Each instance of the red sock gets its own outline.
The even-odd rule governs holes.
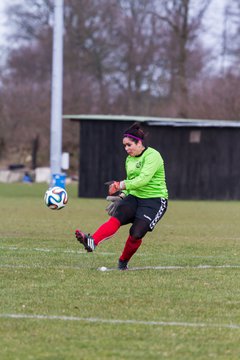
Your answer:
[[[94,240],[94,243],[97,245],[102,241],[107,239],[113,236],[119,228],[121,225],[120,221],[117,218],[111,217],[108,221],[100,226],[92,236]]]
[[[120,260],[124,261],[125,260],[129,261],[130,259],[134,254],[140,246],[142,242],[142,239],[137,239],[129,235],[128,239],[127,240],[123,251],[120,257]]]

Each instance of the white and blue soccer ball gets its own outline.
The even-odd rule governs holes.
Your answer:
[[[59,210],[63,208],[64,208],[68,201],[68,195],[65,189],[57,186],[50,188],[46,191],[44,198],[44,201],[47,207],[53,210]]]

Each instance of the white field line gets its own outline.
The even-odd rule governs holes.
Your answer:
[[[187,266],[189,265],[183,266],[151,266],[135,267],[129,268],[127,272],[130,271],[153,270],[189,270],[194,269],[198,270],[205,269],[236,269],[240,268],[240,265],[229,265],[225,264],[223,265],[207,265]],[[31,266],[29,265],[24,265],[0,264],[0,268],[8,268],[15,269],[19,268],[24,269],[63,269],[82,270],[83,268],[84,267],[74,266],[63,266],[65,265],[58,266],[52,265],[54,266],[38,265]],[[108,272],[111,271],[120,271],[116,268],[106,268],[104,271],[99,268],[97,270]]]
[[[128,271],[147,270],[176,270],[195,269],[216,269],[235,268],[240,268],[240,265],[229,265],[225,264],[223,265],[201,265],[191,266],[185,265],[187,266],[151,266],[135,267],[129,268]],[[119,269],[113,268],[106,268],[105,270],[101,270],[101,268],[98,268],[98,270],[103,271],[114,271]]]
[[[117,324],[129,325],[127,324],[134,325],[159,326],[161,327],[166,326],[184,327],[205,328],[216,328],[220,329],[224,328],[229,329],[240,329],[240,324],[221,324],[201,323],[179,322],[153,321],[131,320],[125,319],[127,320],[112,319],[90,318],[85,318],[70,316],[45,315],[31,314],[0,314],[0,318],[5,319],[21,319],[44,320],[49,320],[72,321],[80,322],[97,323],[101,323],[112,324],[119,325]]]
[[[240,268],[240,265],[228,265],[224,264],[226,265],[205,265],[187,266],[189,265],[183,266],[159,266],[151,266],[133,267],[128,269],[128,271],[141,270],[176,270],[195,269],[225,269],[229,268],[231,269],[236,268]],[[108,268],[104,271],[112,271],[117,269],[112,268]]]
[[[222,255],[200,255],[182,254],[174,254],[160,253],[161,257],[166,258],[176,258],[187,259],[185,258],[194,259],[202,258],[207,259],[218,259],[223,258],[225,259],[230,256]],[[137,256],[142,257],[140,256],[147,258],[152,258],[157,254],[146,253],[148,254],[142,253],[138,253]],[[237,256],[237,254],[235,254],[231,256]]]
[[[24,248],[13,246],[0,246],[0,250],[19,251],[24,251],[28,252],[31,251],[36,252],[55,253],[78,254],[86,254],[86,251],[76,250],[68,250],[56,249],[38,248]],[[115,253],[109,252],[98,252],[99,255],[115,255]]]
[[[60,249],[36,248],[26,248],[14,246],[0,246],[0,250],[11,251],[24,251],[28,252],[32,251],[34,252],[55,253],[77,254],[86,254],[86,251],[82,250],[72,250],[66,249],[68,250]],[[161,256],[170,258],[171,257],[178,258],[176,257],[187,258],[202,258],[207,259],[226,258],[226,256],[222,255],[191,255],[183,254],[185,255],[171,254],[161,253]],[[141,257],[152,258],[154,254],[149,254],[138,253],[137,256]],[[116,253],[112,252],[103,252],[97,251],[96,254],[103,255],[116,255]]]

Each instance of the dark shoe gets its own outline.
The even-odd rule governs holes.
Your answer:
[[[93,239],[90,234],[87,235],[80,230],[77,229],[75,232],[75,235],[77,239],[84,247],[87,252],[93,252],[96,246]]]
[[[119,258],[118,265],[118,269],[122,271],[124,270],[128,270],[128,265],[127,267],[128,261],[129,260],[120,260]]]

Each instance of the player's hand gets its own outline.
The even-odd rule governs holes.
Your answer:
[[[114,181],[113,183],[109,185],[109,187],[108,192],[110,196],[113,195],[120,190],[120,182],[118,181]]]
[[[106,210],[109,216],[114,216],[116,210],[119,203],[125,196],[124,192],[117,196],[107,196],[106,200],[109,201],[110,201],[110,203],[106,208]]]
[[[109,184],[109,189],[108,191],[110,196],[115,194],[117,192],[121,190],[124,190],[126,188],[125,185],[124,181],[113,181],[113,182]]]

